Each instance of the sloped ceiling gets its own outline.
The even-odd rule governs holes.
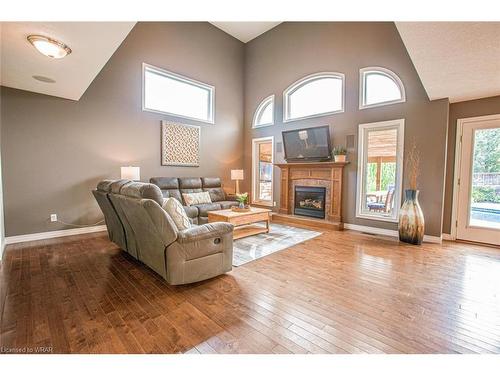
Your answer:
[[[244,43],[246,43],[276,26],[282,22],[210,22],[215,26],[227,33],[238,39]]]
[[[396,26],[430,99],[449,98],[451,103],[500,95],[500,22],[396,22]]]
[[[79,100],[94,79],[134,26],[136,22],[2,22],[1,27],[1,64],[0,85],[73,100]],[[29,34],[38,34],[53,38],[67,44],[72,50],[71,54],[61,59],[55,59],[47,57],[38,52],[26,39]],[[41,76],[46,77],[56,82],[51,83],[38,81],[32,76]]]

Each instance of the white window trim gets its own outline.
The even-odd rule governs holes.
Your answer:
[[[172,72],[143,62],[142,67],[142,110],[155,113],[164,114],[175,117],[187,119],[205,123],[214,124],[215,122],[215,87],[211,85]],[[145,78],[146,70],[154,71],[159,74],[188,84],[202,88],[209,91],[208,107],[209,109],[209,119],[207,120],[192,117],[169,112],[162,111],[148,108],[145,105]]]
[[[275,101],[275,96],[274,94],[265,98],[259,105],[255,111],[252,123],[252,128],[257,128],[269,126],[274,125],[275,121],[275,113],[274,109],[275,109],[274,105]],[[268,103],[271,103],[272,113],[272,119],[270,123],[259,124],[259,125],[256,124],[258,117],[262,110]]]
[[[252,204],[262,205],[272,207],[274,204],[274,169],[273,167],[272,178],[271,201],[269,202],[255,199],[256,195],[256,178],[258,172],[256,166],[256,160],[254,160],[256,149],[257,144],[261,142],[271,142],[272,144],[271,163],[274,163],[274,136],[267,136],[269,137],[253,138],[252,141],[252,182],[251,180],[252,188]]]
[[[366,67],[359,70],[359,109],[364,109],[406,102],[406,97],[405,88],[403,83],[399,76],[392,71],[386,68],[382,67]],[[365,104],[365,95],[366,91],[365,80],[365,74],[372,72],[381,74],[393,80],[395,84],[399,87],[402,97],[399,99],[370,104]]]
[[[306,119],[325,116],[337,113],[342,113],[345,109],[345,75],[341,73],[337,72],[319,72],[301,78],[293,83],[287,88],[283,91],[283,123]],[[315,114],[301,117],[293,118],[289,118],[289,113],[290,109],[289,102],[289,96],[298,89],[306,84],[311,82],[323,78],[340,78],[342,83],[342,92],[341,109],[339,110],[320,113]]]
[[[398,222],[402,193],[404,150],[404,129],[405,119],[398,119],[387,121],[361,124],[359,125],[358,140],[358,166],[357,177],[356,200],[356,217],[366,219],[389,222]],[[390,216],[384,216],[379,213],[369,214],[362,211],[363,203],[362,201],[364,194],[362,194],[365,188],[364,179],[363,166],[365,158],[365,152],[364,148],[365,134],[365,129],[372,129],[395,128],[397,125],[398,133],[398,138],[396,172],[396,184],[394,198],[394,209]]]

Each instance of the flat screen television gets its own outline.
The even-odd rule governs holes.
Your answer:
[[[331,147],[329,127],[328,125],[326,126],[316,127],[286,131],[282,132],[283,142],[284,147],[285,159],[288,162],[313,161],[328,161],[332,159],[331,154]]]

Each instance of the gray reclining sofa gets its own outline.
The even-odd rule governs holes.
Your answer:
[[[227,195],[222,188],[221,179],[216,177],[206,177],[202,178],[194,177],[186,177],[182,178],[170,177],[154,177],[150,179],[150,183],[157,185],[161,190],[163,197],[167,198],[172,197],[181,202],[188,216],[193,223],[198,224],[204,224],[208,222],[208,211],[212,211],[230,208],[232,206],[237,206],[239,202],[236,202],[235,197]],[[205,191],[209,192],[212,203],[188,206],[187,207],[181,193],[205,192]]]
[[[177,285],[191,283],[208,279],[230,271],[232,267],[233,239],[233,225],[226,223],[218,222],[195,226],[185,230],[179,231],[171,218],[162,207],[163,195],[158,186],[148,183],[134,182],[127,180],[104,180],[99,183],[93,193],[104,215],[110,240],[132,256],[145,264],[166,280],[170,285]]]

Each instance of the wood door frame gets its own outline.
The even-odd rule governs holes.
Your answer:
[[[269,137],[252,138],[252,174],[251,184],[252,192],[251,200],[252,204],[272,207],[274,204],[274,167],[271,174],[272,182],[271,181],[272,186],[271,193],[271,200],[269,203],[261,201],[255,200],[256,194],[256,187],[255,183],[257,170],[256,172],[255,164],[256,164],[254,159],[256,148],[256,144],[263,142],[271,142],[272,149],[271,154],[271,163],[274,164],[274,136],[267,136]]]
[[[460,185],[459,181],[461,165],[462,144],[463,126],[465,123],[474,122],[479,122],[491,120],[496,120],[500,119],[500,113],[498,114],[463,118],[457,119],[455,146],[455,157],[454,166],[453,185],[452,210],[450,236],[452,241],[457,239],[458,214],[459,194]]]

